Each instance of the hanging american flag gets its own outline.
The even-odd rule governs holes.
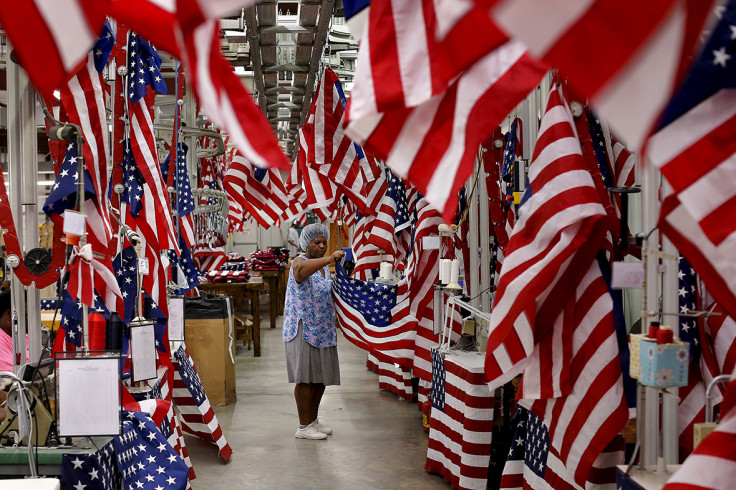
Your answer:
[[[97,41],[94,46],[92,51],[95,67],[98,73],[102,73],[109,60],[115,44],[115,37],[110,24],[109,20],[106,20],[102,26],[102,30]]]
[[[555,320],[552,332],[538,340],[525,370],[517,395],[518,403],[531,411],[541,419],[549,432],[550,446],[575,481],[582,487],[589,481],[596,460],[625,425],[629,415],[628,407],[624,394],[621,363],[613,310],[613,301],[605,281],[598,261],[594,260],[577,286],[574,296]],[[598,467],[594,473],[600,473],[604,468]],[[614,474],[609,474],[611,479],[608,483],[613,483]]]
[[[288,205],[287,193],[279,172],[274,169],[265,169],[256,167],[245,159],[237,152],[233,157],[222,183],[230,201],[235,201],[252,215],[260,225],[266,228],[280,224],[280,218],[285,212]]]
[[[110,442],[94,453],[67,453],[62,455],[61,474],[61,482],[66,488],[88,490],[114,490],[120,488],[122,483],[122,477],[117,467],[114,440]]]
[[[417,188],[443,216],[447,223],[451,221],[457,208],[457,192],[472,172],[479,146],[493,131],[502,118],[535,87],[545,73],[545,68],[526,54],[525,48],[519,43],[510,41],[482,58],[465,71],[442,92],[414,107],[400,107],[381,112],[365,111],[367,115],[358,117],[356,110],[359,99],[356,89],[362,80],[369,80],[360,63],[356,69],[355,84],[347,117],[347,134],[368,151],[385,160],[393,172]],[[418,30],[416,35],[425,35]]]
[[[512,228],[515,217],[513,208],[514,176],[514,162],[521,157],[523,149],[523,144],[521,140],[523,133],[521,119],[515,118],[512,122],[508,132],[505,136],[506,141],[504,149],[500,178],[507,184],[501,188],[504,195],[504,204],[509,214],[509,219]]]
[[[227,441],[208,399],[194,365],[193,361],[189,355],[183,343],[175,352],[172,359],[175,368],[174,379],[173,400],[181,415],[184,430],[203,440],[215,443],[218,447],[220,456],[226,463],[232,455],[232,450]]]
[[[672,195],[666,198],[660,216],[660,228],[691,263],[715,299],[725,307],[731,317],[736,317],[736,257],[733,244],[734,189],[725,184],[732,181],[736,145],[731,137],[736,116],[736,64],[729,61],[736,47],[731,28],[736,22],[736,2],[729,1],[711,35],[678,92],[666,110],[658,132],[649,140],[646,155],[660,170],[672,187]]]
[[[129,142],[126,141],[125,147],[124,160],[120,165],[123,167],[123,180],[124,190],[121,196],[121,201],[127,203],[130,214],[135,218],[137,218],[143,206],[143,188],[145,182],[133,157],[133,154],[130,148]]]
[[[167,94],[167,89],[166,84],[160,72],[160,68],[162,61],[156,50],[150,42],[131,31],[128,41],[128,94],[131,103],[135,103],[147,94],[149,86],[153,90],[162,94]]]
[[[135,316],[135,312],[137,299],[137,256],[135,250],[131,245],[122,250],[113,260],[113,265],[124,305],[122,310],[118,308],[118,313],[123,312],[122,318],[127,326]]]
[[[346,101],[338,76],[331,68],[325,67],[309,111],[311,125],[310,138],[308,146],[307,166],[314,169],[336,186],[338,193],[343,194],[349,198],[363,214],[375,214],[374,210],[368,208],[364,177],[359,160],[363,153],[345,134],[343,127]]]
[[[66,343],[74,346],[78,348],[82,347],[83,336],[82,325],[83,311],[81,301],[72,299],[71,295],[66,290],[62,294],[62,300],[60,326]],[[100,300],[99,296],[95,294],[93,307],[88,310],[90,314],[94,312],[103,314],[106,318],[109,314],[104,304]]]
[[[568,300],[601,246],[603,237],[602,220],[606,215],[581,152],[572,117],[559,85],[555,84],[551,90],[546,112],[543,119],[529,172],[531,196],[522,208],[521,216],[514,227],[505,256],[491,317],[490,334],[486,355],[486,372],[493,388],[501,386],[523,371],[534,348],[535,340],[544,338],[552,329],[552,323]]]
[[[405,316],[399,320],[394,320],[393,313],[397,305],[397,295],[398,287],[394,285],[366,282],[349,277],[341,265],[336,263],[333,284],[333,292],[337,316],[342,331],[346,338],[359,347],[386,357],[403,366],[411,366],[413,355],[413,347],[415,335],[415,319],[409,316]]]
[[[368,238],[368,242],[379,249],[383,250],[386,255],[386,260],[397,260],[403,255],[400,249],[396,235],[411,225],[410,217],[407,203],[405,186],[398,177],[388,171],[388,188],[377,210],[376,218],[371,221]]]
[[[63,214],[66,210],[70,209],[74,210],[76,206],[79,176],[78,169],[78,150],[76,142],[72,142],[67,145],[66,154],[42,210],[51,218],[55,225],[63,228]],[[90,177],[89,173],[85,168],[84,177],[85,201],[89,201],[96,196],[95,189]]]
[[[173,449],[148,414],[131,411],[124,411],[123,434],[115,437],[113,441],[119,469],[122,475],[125,488],[154,488],[154,484],[160,488],[167,488],[183,490],[187,488],[188,482],[188,470],[187,466]]]
[[[0,21],[20,62],[35,87],[47,98],[76,71],[97,39],[104,22],[108,3],[95,0],[67,0],[51,2],[35,0],[24,2],[3,2],[0,6]]]
[[[533,55],[564,73],[571,86],[589,98],[600,113],[635,150],[640,148],[680,79],[699,37],[701,29],[715,2],[711,1],[693,2],[682,0],[670,0],[643,5],[635,0],[624,0],[612,5],[603,0],[596,0],[582,3],[575,0],[540,3],[533,0],[503,0],[493,2],[490,11],[494,19],[510,35],[526,44]],[[611,28],[603,35],[600,30],[600,25],[615,26],[626,26],[626,29]],[[547,25],[549,29],[539,30],[538,25]],[[486,3],[478,0],[479,5]]]

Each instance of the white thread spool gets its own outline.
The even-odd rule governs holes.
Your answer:
[[[448,284],[450,279],[451,271],[451,259],[441,259],[440,264],[440,284]]]
[[[450,274],[449,283],[455,284],[458,283],[459,275],[459,262],[456,258],[451,261],[451,269]]]
[[[387,280],[391,279],[393,273],[392,268],[392,264],[389,262],[381,262],[380,267],[379,274],[381,279]]]

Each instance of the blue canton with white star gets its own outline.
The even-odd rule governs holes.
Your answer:
[[[185,351],[184,349],[180,348],[174,354],[174,356],[179,365],[178,370],[182,379],[193,398],[196,405],[200,407],[207,398],[200,379],[192,363],[191,359]]]
[[[77,145],[76,141],[68,144],[65,156],[54,183],[43,207],[43,211],[49,216],[56,214],[60,214],[69,209],[75,209],[76,205],[79,178],[78,165],[78,157]],[[86,168],[84,171],[84,179],[85,199],[89,199],[95,197],[96,195],[92,181]]]
[[[392,172],[388,171],[388,183],[387,194],[395,203],[395,208],[396,210],[394,232],[397,233],[411,225],[410,216],[406,199],[406,188],[404,183],[395,175]]]
[[[120,488],[122,480],[115,462],[114,442],[111,441],[96,452],[87,454],[83,453],[67,453],[62,455],[61,480],[67,490],[112,490]]]
[[[736,0],[730,0],[727,4],[716,11],[718,22],[708,40],[677,93],[670,102],[659,125],[660,129],[664,127],[722,89],[731,89],[736,88],[736,60],[732,58],[736,50]]]
[[[115,43],[115,38],[112,31],[109,20],[106,20],[103,26],[99,37],[92,51],[94,60],[95,67],[98,73],[102,73],[109,59]]]
[[[123,435],[115,437],[113,441],[117,457],[118,468],[122,475],[124,483],[126,489],[167,490],[186,489],[188,480],[188,467],[170,445],[148,414],[137,412],[125,411],[123,421]]]
[[[121,200],[129,204],[129,212],[134,217],[138,217],[143,205],[143,188],[145,181],[136,163],[130,146],[130,142],[126,139],[124,158],[122,165],[123,169],[123,180],[124,190],[121,196]]]
[[[133,32],[131,32],[129,36],[127,48],[128,52],[128,94],[131,103],[137,103],[140,99],[146,95],[149,86],[154,90],[162,94],[167,94],[166,84],[160,72],[160,68],[162,61],[156,50],[151,43]]]
[[[695,271],[687,260],[682,255],[679,259],[678,274],[678,301],[679,313],[683,314],[692,311],[697,310],[697,277]],[[695,317],[680,316],[679,321],[680,338],[690,344],[690,353],[693,359],[700,359],[700,353],[698,321]]]
[[[516,417],[517,424],[510,450],[507,460],[524,460],[526,467],[540,478],[544,478],[550,446],[550,441],[548,431],[541,418],[519,406]]]
[[[437,348],[432,348],[431,352],[432,358],[432,384],[431,399],[432,407],[444,412],[445,408],[445,392],[446,374],[443,357]]]
[[[369,324],[379,327],[389,326],[392,322],[391,310],[396,304],[398,287],[394,285],[362,281],[348,276],[341,264],[336,264],[335,269],[336,274],[333,280],[333,292],[351,307],[360,312]]]
[[[83,333],[82,325],[83,311],[83,306],[80,300],[74,301],[66,290],[62,294],[62,298],[61,317],[60,322],[65,331],[65,341],[81,348]],[[109,316],[109,312],[96,291],[94,294],[94,308],[88,308],[88,314],[95,313],[100,313],[106,320]]]

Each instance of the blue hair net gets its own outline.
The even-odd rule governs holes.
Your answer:
[[[320,223],[314,223],[308,225],[303,228],[300,235],[299,242],[301,250],[306,251],[309,244],[312,240],[323,235],[328,241],[330,236],[328,227]]]

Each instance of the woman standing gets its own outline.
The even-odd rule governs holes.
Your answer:
[[[325,257],[329,235],[329,229],[323,224],[310,224],[303,229],[299,239],[300,248],[305,252],[293,260],[289,275],[285,301],[283,331],[286,353],[288,381],[295,384],[294,392],[299,418],[299,425],[295,437],[305,439],[324,439],[333,432],[331,428],[321,425],[318,420],[318,410],[326,386],[340,384],[334,302],[332,296],[329,266],[346,255],[342,250]]]

